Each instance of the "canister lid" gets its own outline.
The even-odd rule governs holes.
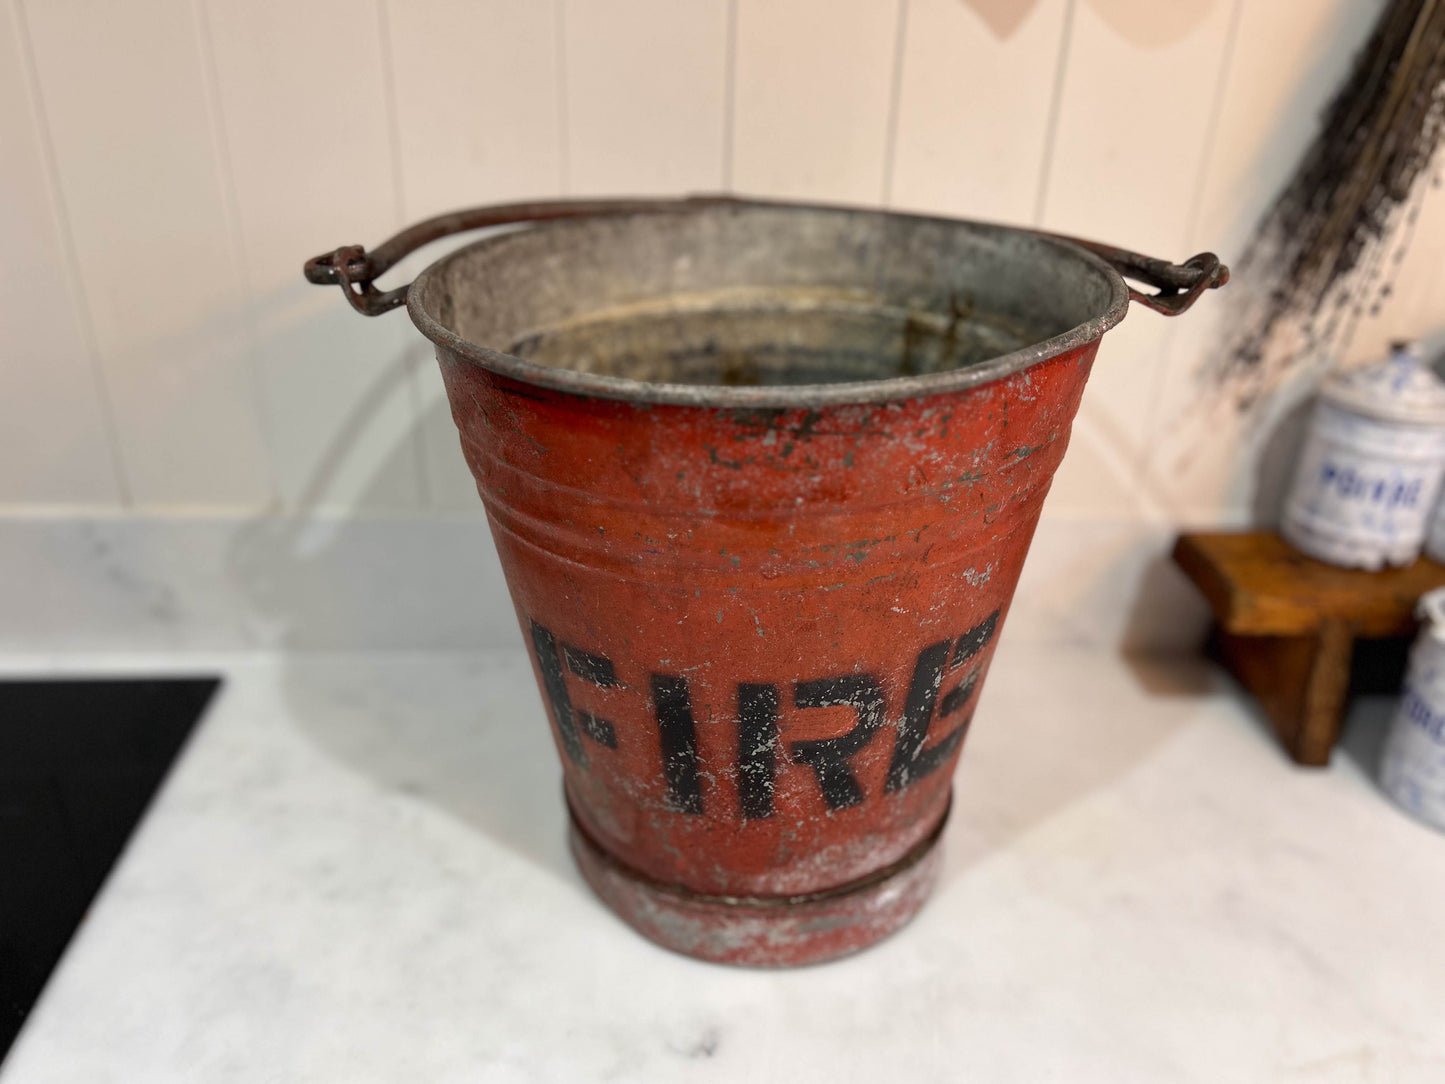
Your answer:
[[[1395,343],[1388,359],[1359,369],[1334,375],[1322,387],[1321,396],[1324,400],[1360,414],[1381,419],[1423,425],[1445,425],[1445,385],[1421,359],[1413,344]]]

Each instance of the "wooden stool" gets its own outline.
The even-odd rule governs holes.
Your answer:
[[[1348,690],[1355,639],[1409,636],[1416,628],[1412,609],[1421,594],[1445,584],[1445,567],[1423,557],[1407,568],[1370,572],[1342,569],[1304,556],[1272,532],[1184,533],[1175,546],[1172,558],[1209,600],[1218,626],[1216,648],[1221,661],[1260,702],[1289,754],[1301,765],[1325,765],[1338,736]]]

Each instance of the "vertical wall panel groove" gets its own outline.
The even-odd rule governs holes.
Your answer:
[[[1203,210],[1204,189],[1211,162],[1214,158],[1226,93],[1234,69],[1240,25],[1246,0],[1234,0],[1221,61],[1214,84],[1210,112],[1205,127],[1200,164],[1195,176],[1188,201],[1184,233],[1187,248],[1198,245],[1199,221]]]
[[[463,206],[554,196],[562,192],[564,144],[557,4],[526,0],[407,0],[387,5],[387,33],[393,76],[398,154],[404,203],[401,216],[409,223]],[[392,316],[406,336],[424,462],[428,504],[435,508],[474,512],[481,510],[474,483],[465,466],[431,347],[400,313]],[[453,246],[473,239],[432,244],[392,272],[387,281],[403,282]],[[486,54],[486,64],[478,63],[479,48]]]
[[[1210,164],[1214,157],[1228,84],[1234,69],[1240,24],[1246,0],[1234,0],[1221,60],[1214,84],[1211,107],[1205,126],[1200,164],[1190,190],[1183,232],[1185,247],[1191,254],[1201,246],[1198,234]],[[1159,434],[1159,415],[1181,330],[1178,326],[1169,325],[1159,337],[1160,345],[1150,372],[1144,436],[1138,456],[1137,478],[1141,490],[1162,507],[1168,507],[1167,490],[1159,484],[1152,451]],[[1211,297],[1212,304],[1229,303],[1229,295]]]
[[[1259,219],[1293,171],[1319,127],[1322,110],[1345,78],[1357,49],[1364,43],[1385,0],[1298,0],[1286,6],[1270,0],[1240,0],[1229,71],[1224,79],[1195,213],[1189,225],[1191,247],[1213,250],[1237,266]],[[1262,287],[1247,274],[1237,273],[1227,290],[1199,304],[1169,342],[1160,385],[1151,403],[1146,476],[1177,514],[1198,522],[1223,517],[1238,521],[1248,516],[1254,465],[1274,423],[1267,418],[1242,415],[1235,407],[1233,394],[1199,377],[1227,341],[1227,329],[1241,318],[1250,293]],[[1307,384],[1310,358],[1282,394],[1281,403],[1298,398]]]
[[[420,476],[407,352],[411,342],[401,317],[367,320],[350,311],[334,289],[323,291],[302,281],[301,264],[310,255],[361,239],[373,245],[401,226],[389,130],[378,0],[317,0],[299,5],[280,0],[256,0],[240,6],[207,0],[214,39],[218,84],[259,330],[259,355],[269,434],[281,496],[289,507],[392,510],[420,507]],[[356,73],[346,94],[318,90],[318,58],[344,58],[346,71]]]
[[[397,96],[394,51],[388,10],[389,0],[377,0],[376,9],[381,74],[396,220],[404,227],[408,222],[408,205]],[[406,372],[405,393],[411,416],[409,435],[415,467],[418,505],[431,508],[436,502],[435,489],[428,460],[424,418],[424,401],[421,370],[425,352],[418,346],[404,350],[402,363]]]
[[[258,0],[242,5],[210,0],[0,0],[0,271],[10,303],[0,315],[0,503],[149,509],[321,504],[345,510],[478,509],[429,348],[400,314],[372,322],[353,315],[336,294],[300,282],[301,260],[345,241],[379,242],[400,225],[458,206],[561,194],[735,189],[744,193],[848,201],[1044,225],[1180,259],[1204,247],[1236,260],[1258,217],[1289,173],[1386,0],[1188,0],[1158,6],[1123,0],[490,0]],[[1251,284],[1239,280],[1175,325],[1138,310],[1106,341],[1084,402],[1084,419],[1049,508],[1145,515],[1148,489],[1192,519],[1240,515],[1269,419],[1236,417],[1217,390],[1195,383]],[[1392,294],[1359,316],[1337,361],[1363,361],[1396,334],[1445,334],[1445,191],[1422,190],[1410,246],[1380,254],[1398,278]],[[447,249],[440,243],[397,268],[382,285],[398,284]],[[346,94],[327,85],[345,67],[356,73]]]
[[[18,0],[7,0],[0,15],[0,175],[6,179],[0,190],[0,294],[6,299],[0,310],[0,448],[0,502],[127,506],[129,492],[120,458],[113,411],[99,357],[62,196],[23,10]]]
[[[1233,14],[1234,0],[1202,0],[1144,7],[1113,0],[1089,0],[1074,6],[1055,137],[1049,163],[1041,224],[1046,229],[1089,237],[1174,261],[1186,258],[1191,205],[1204,164],[1205,141]],[[1110,461],[1130,464],[1122,483],[1138,492],[1147,458],[1154,371],[1161,365],[1169,337],[1168,320],[1136,305],[1123,323],[1109,333],[1101,347],[1081,409],[1091,417],[1090,430],[1113,445]],[[1086,486],[1066,496],[1066,501],[1088,507]],[[1181,78],[1195,92],[1162,91],[1181,87]]]
[[[964,0],[910,0],[898,77],[898,103],[890,204],[902,208],[1023,224],[1031,222],[1043,170],[1051,101],[1069,0],[1018,0],[1012,12],[997,3],[988,9],[993,21]]]
[[[894,61],[898,0],[795,0],[785,4],[762,0],[739,0],[733,147],[733,185],[741,192],[760,195],[877,204],[883,181],[887,118]]]
[[[894,53],[889,90],[889,97],[884,146],[884,169],[879,202],[886,206],[891,203],[896,154],[899,118],[907,41],[908,16],[910,0],[899,0],[897,25],[895,31]]]
[[[722,186],[724,191],[732,191],[734,182],[733,177],[734,169],[733,165],[737,80],[737,42],[738,0],[727,0],[727,32],[726,43],[722,169]]]
[[[565,142],[561,116],[565,95],[561,92],[559,4],[522,0],[387,0],[387,48],[391,61],[399,181],[403,200],[398,216],[409,222],[462,206],[550,196],[562,193]]]
[[[681,5],[672,0],[611,0],[607,3],[562,1],[569,185],[572,191],[586,195],[662,195],[717,190],[724,182],[723,149],[726,137],[728,0],[697,0]]]
[[[1044,136],[1041,164],[1036,185],[1031,223],[1037,227],[1042,224],[1055,143],[1058,132],[1058,122],[1070,56],[1069,49],[1075,7],[1079,0],[1066,0],[1060,29],[1058,51]]]
[[[78,268],[112,402],[122,463],[138,506],[261,506],[270,500],[261,427],[250,400],[243,290],[236,272],[237,256],[227,231],[223,196],[204,99],[204,75],[194,12],[186,0],[140,0],[120,5],[53,0],[26,7],[35,63]]]
[[[559,186],[561,194],[571,194],[573,190],[570,163],[570,119],[568,111],[569,92],[568,87],[565,26],[566,0],[552,0],[554,35],[554,61],[556,76],[556,107],[558,119]]]
[[[377,30],[380,60],[379,70],[384,104],[395,212],[399,224],[407,218],[407,204],[396,90],[396,79],[387,0],[379,0],[376,4]]]
[[[231,247],[235,255],[237,277],[246,300],[243,319],[247,334],[245,361],[251,400],[257,417],[262,423],[260,427],[265,456],[264,468],[269,492],[274,501],[278,492],[275,449],[271,445],[265,424],[265,402],[257,353],[258,331],[253,277],[241,237],[240,212],[224,119],[220,104],[212,31],[203,0],[190,0],[196,21],[204,74],[204,88],[218,175],[222,184],[225,221]]]

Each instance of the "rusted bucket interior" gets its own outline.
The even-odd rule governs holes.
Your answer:
[[[477,241],[436,263],[418,281],[414,300],[427,317],[475,348],[549,367],[643,382],[709,386],[796,386],[911,377],[970,367],[1050,340],[1108,316],[1122,303],[1118,279],[1105,265],[1075,247],[1026,231],[975,223],[853,210],[746,205],[692,208],[548,223]]]

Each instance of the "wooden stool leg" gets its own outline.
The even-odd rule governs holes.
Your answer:
[[[1293,637],[1267,637],[1239,636],[1219,630],[1215,641],[1222,661],[1249,691],[1259,698],[1277,734],[1293,759],[1302,765],[1325,766],[1339,731],[1349,680],[1353,635],[1347,623],[1333,618],[1322,623],[1315,634]]]

